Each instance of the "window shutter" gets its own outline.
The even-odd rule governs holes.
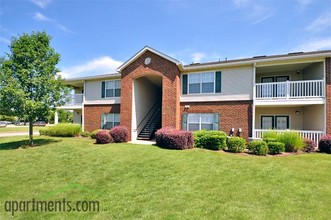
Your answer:
[[[100,122],[101,120],[100,128],[103,129],[104,129],[105,122],[104,121],[105,117],[104,116],[106,115],[102,114],[101,113],[101,118]]]
[[[215,84],[216,82],[216,87],[215,92],[217,93],[221,93],[221,71],[217,71],[216,74],[216,79]]]
[[[214,120],[213,129],[215,130],[219,130],[220,125],[219,114],[220,113],[215,113],[214,116]]]
[[[105,98],[105,81],[102,82],[101,93],[101,98]]]
[[[182,88],[182,94],[187,94],[188,88],[188,75],[182,75],[182,81],[183,79]]]
[[[182,117],[182,130],[187,130],[187,113],[184,113]]]

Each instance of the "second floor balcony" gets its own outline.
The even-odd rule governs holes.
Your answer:
[[[60,108],[69,108],[67,109],[74,108],[82,108],[83,100],[83,94],[73,94],[69,95],[66,99],[66,103]]]
[[[325,98],[325,80],[306,80],[304,81],[289,81],[283,82],[261,83],[255,83],[255,100],[293,100],[304,99]]]

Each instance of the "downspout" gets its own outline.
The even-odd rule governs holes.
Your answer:
[[[255,131],[255,105],[256,89],[256,85],[255,87],[256,81],[256,62],[254,62],[253,67],[253,96],[252,113],[252,138],[254,139],[256,138]]]

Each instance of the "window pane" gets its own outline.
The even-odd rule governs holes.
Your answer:
[[[262,121],[261,128],[264,129],[272,129],[273,125],[273,116],[263,116],[261,117]]]
[[[120,122],[120,114],[114,114],[114,122]]]
[[[121,81],[120,80],[116,80],[115,83],[115,87],[116,89],[120,89],[121,87]]]
[[[104,129],[108,129],[108,130],[112,128],[113,126],[113,122],[106,122],[104,128]]]
[[[214,114],[201,114],[201,122],[204,123],[214,123]]]
[[[209,130],[213,130],[213,124],[201,124],[201,129],[204,130],[202,129]]]
[[[200,123],[200,114],[188,114],[188,123]]]
[[[121,89],[115,89],[115,97],[120,97],[121,93]]]
[[[107,81],[106,84],[106,89],[114,89],[115,87],[115,81]]]
[[[189,84],[189,93],[192,94],[196,93],[200,93],[200,83],[196,83],[198,84]]]
[[[188,126],[188,130],[190,131],[194,131],[199,130],[199,124],[194,123],[193,125],[193,123],[189,123]]]
[[[214,73],[212,72],[208,73],[202,73],[201,76],[201,81],[202,83],[207,82],[209,83],[210,82],[214,83]]]
[[[106,89],[106,97],[114,97],[114,90],[112,89]]]
[[[202,83],[202,93],[213,93],[214,91],[214,83],[212,82],[210,83]]]
[[[288,117],[286,116],[276,116],[276,129],[283,130],[288,129]]]
[[[189,83],[200,83],[200,74],[190,74],[189,77]]]

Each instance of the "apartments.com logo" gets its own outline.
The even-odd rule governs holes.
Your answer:
[[[18,201],[14,200],[10,201],[5,201],[4,206],[4,210],[11,213],[14,216],[16,212],[100,212],[100,205],[99,201],[72,201],[68,200],[68,201],[64,198],[61,200],[45,201],[37,200],[33,198],[32,200]]]

